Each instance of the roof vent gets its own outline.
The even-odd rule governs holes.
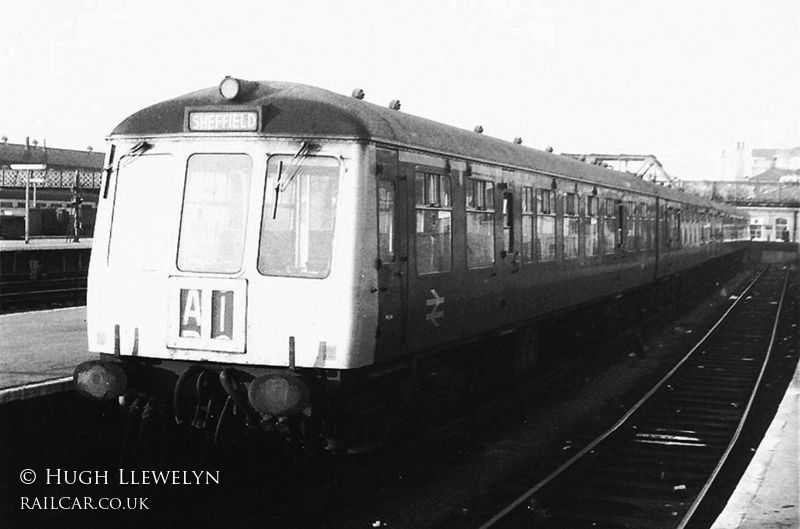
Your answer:
[[[391,100],[391,102],[389,104],[389,108],[393,110],[400,110],[401,106],[401,104],[399,100]]]
[[[474,131],[480,134],[482,134],[484,129],[483,128],[481,125],[477,125],[474,129]]]
[[[365,94],[363,90],[359,88],[355,88],[352,92],[352,97],[359,100],[363,100],[365,96]]]
[[[515,137],[513,141],[514,144],[521,145],[523,141],[521,137]]]
[[[1,140],[3,144],[6,144],[8,140],[8,137],[4,135],[1,139],[0,137],[0,142]]]

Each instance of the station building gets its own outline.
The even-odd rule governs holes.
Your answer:
[[[26,139],[24,144],[10,143],[4,135],[0,140],[0,237],[17,238],[24,229],[24,219],[27,203],[33,235],[64,235],[73,225],[73,217],[77,215],[80,220],[81,235],[89,236],[93,228],[98,195],[105,155],[90,148],[83,150],[48,148],[45,142],[40,146],[36,140]],[[45,169],[29,171],[12,169],[19,165],[40,165]]]
[[[781,241],[800,242],[798,219],[800,215],[800,147],[786,148],[764,148],[748,149],[744,142],[738,142],[732,158],[723,153],[721,179],[715,181],[683,182],[682,187],[686,190],[701,194],[710,198],[727,202],[748,212],[750,219],[750,239],[758,241]]]

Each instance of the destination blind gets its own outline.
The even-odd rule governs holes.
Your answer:
[[[189,131],[195,132],[200,131],[250,131],[254,132],[258,130],[258,111],[193,111],[189,113],[188,127],[189,125]]]

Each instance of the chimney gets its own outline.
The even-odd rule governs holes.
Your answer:
[[[742,142],[737,142],[735,164],[735,175],[734,180],[739,181],[744,180],[745,170],[745,141],[740,141]]]

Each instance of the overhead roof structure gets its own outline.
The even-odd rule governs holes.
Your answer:
[[[0,142],[0,167],[5,167],[15,164],[43,164],[52,169],[58,169],[73,170],[77,169],[98,171],[103,168],[105,153],[86,150],[85,151],[62,149],[26,144],[15,144]]]
[[[644,180],[655,183],[673,185],[678,185],[680,180],[668,174],[657,158],[651,154],[646,155],[632,154],[573,154],[565,153],[562,155],[572,157],[590,164],[611,167],[618,171],[631,173]],[[636,171],[629,170],[629,162],[638,162],[640,165]]]

